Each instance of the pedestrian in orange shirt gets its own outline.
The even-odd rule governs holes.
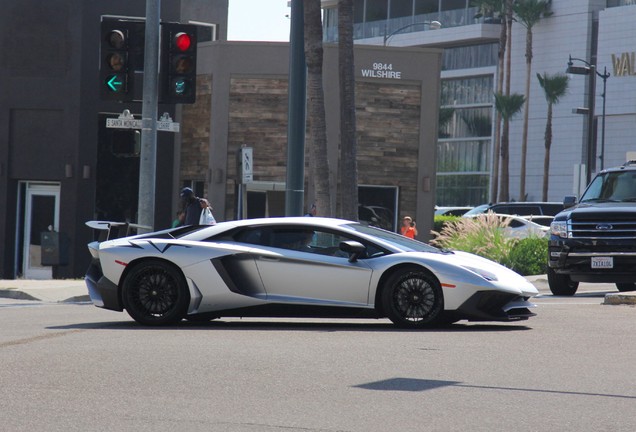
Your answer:
[[[417,235],[418,233],[416,228],[416,224],[412,219],[410,216],[405,216],[402,223],[401,230],[401,234],[407,237],[414,239]]]

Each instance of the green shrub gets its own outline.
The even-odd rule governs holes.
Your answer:
[[[459,250],[473,253],[500,263],[504,263],[517,240],[506,236],[504,232],[507,222],[503,221],[493,214],[489,213],[477,218],[466,218],[460,217],[456,220],[445,224],[441,230],[432,232],[433,238],[430,243],[438,247],[454,250]]]
[[[525,276],[543,274],[547,273],[548,239],[536,237],[529,237],[518,241],[511,250],[509,256],[504,264],[518,273]]]
[[[429,242],[435,246],[447,249],[466,251],[490,259],[514,270],[522,275],[533,275],[546,273],[547,267],[548,240],[544,238],[532,237],[521,239],[508,237],[504,233],[504,229],[507,225],[507,221],[499,218],[490,213],[478,218],[464,218],[460,217],[444,221],[439,230],[432,231],[433,239]]]
[[[453,216],[444,215],[440,216],[434,216],[434,225],[433,230],[440,233],[446,224],[457,221],[460,217],[461,216]]]

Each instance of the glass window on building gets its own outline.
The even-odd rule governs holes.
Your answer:
[[[354,0],[353,6],[354,18],[354,24],[364,23],[364,15],[365,11],[364,2],[366,0]],[[337,11],[337,8],[333,8],[333,9]],[[337,25],[337,20],[336,22],[336,27]]]
[[[483,174],[474,174],[454,175],[440,172],[437,176],[437,199],[438,205],[453,206],[473,206],[479,204],[488,202],[489,175]]]
[[[411,0],[392,0],[390,4],[390,18],[412,17],[413,13],[413,4]]]
[[[414,9],[415,15],[419,15],[433,13],[437,13],[439,10],[439,0],[415,0]]]
[[[461,26],[469,24],[468,13],[468,0],[443,0],[441,3],[441,8],[439,18],[440,21],[445,28]]]
[[[442,0],[441,3],[441,11],[443,11],[465,9],[468,7],[469,0]]]
[[[494,66],[497,64],[498,49],[498,43],[485,44],[448,48],[444,50],[442,66],[442,70],[448,70],[467,69]],[[446,24],[442,23],[443,27]]]
[[[388,16],[388,0],[367,0],[366,2],[365,21],[368,22],[378,21],[382,20],[386,20]]]
[[[477,76],[442,80],[441,100],[437,163],[437,205],[478,205],[488,200],[489,177],[492,138],[493,96],[494,75],[489,75]]]

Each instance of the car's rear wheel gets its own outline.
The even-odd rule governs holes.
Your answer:
[[[632,283],[616,283],[617,289],[621,292],[635,291],[636,289],[636,284]]]
[[[127,312],[134,320],[142,324],[157,326],[173,324],[179,321],[185,316],[189,302],[189,292],[183,276],[177,268],[170,264],[159,260],[151,260],[140,263],[130,270],[125,279],[122,288],[122,301]]]
[[[569,276],[565,274],[560,274],[556,273],[552,268],[548,268],[547,275],[549,287],[551,291],[554,295],[563,296],[571,296],[575,294],[578,288],[579,283],[571,280]]]
[[[392,322],[398,326],[406,328],[420,328],[435,325],[442,315],[444,305],[442,289],[439,282],[418,267],[407,267],[395,273],[388,278],[382,292],[382,303],[385,313]]]

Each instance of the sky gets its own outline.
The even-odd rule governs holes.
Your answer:
[[[286,15],[290,15],[290,9],[288,6],[288,0],[229,0],[228,33],[228,40],[243,41],[289,41],[289,30],[290,20]]]

